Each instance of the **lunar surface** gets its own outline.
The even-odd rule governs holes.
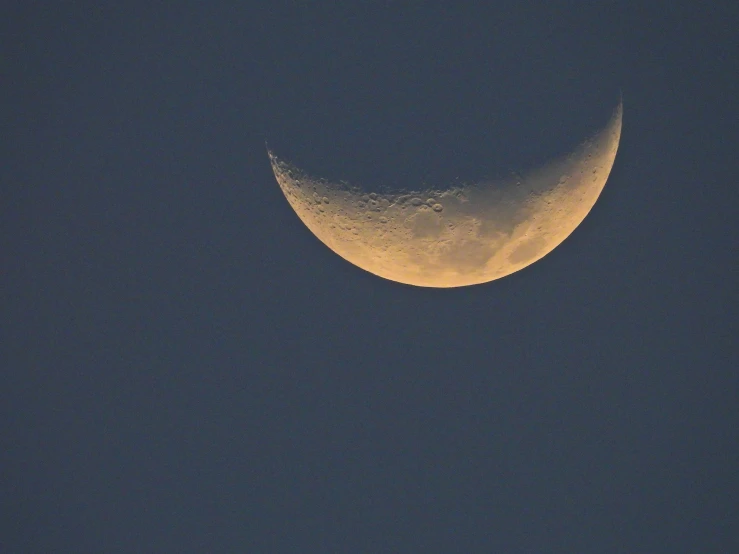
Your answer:
[[[539,260],[566,239],[589,213],[604,187],[614,162],[620,139],[622,123],[622,106],[620,102],[607,125],[568,156],[552,161],[533,171],[506,179],[422,190],[406,190],[393,193],[367,191],[362,188],[312,177],[268,151],[275,177],[288,201],[302,221],[323,243],[346,260],[371,273],[393,281],[417,286],[447,288],[485,283],[513,273]]]

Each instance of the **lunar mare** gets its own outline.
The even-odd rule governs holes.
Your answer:
[[[386,279],[417,286],[447,288],[485,283],[513,273],[539,260],[566,239],[589,213],[604,187],[614,162],[620,139],[623,109],[620,102],[607,125],[568,156],[555,160],[525,174],[497,181],[386,193],[365,191],[361,188],[312,177],[268,151],[275,177],[288,201],[304,224],[328,247],[345,259],[363,269]]]

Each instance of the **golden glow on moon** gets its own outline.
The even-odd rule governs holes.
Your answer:
[[[303,222],[323,243],[348,261],[374,274],[390,280],[418,286],[448,288],[484,283],[509,275],[539,260],[566,239],[583,220],[596,202],[607,180],[616,156],[622,127],[622,104],[618,105],[606,127],[581,145],[569,156],[554,161],[519,178],[439,189],[419,190],[394,194],[368,193],[358,188],[311,177],[268,152],[275,176],[288,201]]]

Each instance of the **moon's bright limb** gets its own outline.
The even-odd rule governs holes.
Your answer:
[[[615,159],[622,127],[622,106],[620,102],[607,125],[568,156],[552,162],[519,178],[439,189],[416,190],[393,194],[369,192],[343,184],[335,184],[311,177],[268,152],[276,179],[290,204],[304,223],[323,243],[348,261],[372,273],[390,280],[418,286],[448,288],[484,283],[506,276],[539,260],[566,239],[583,220],[594,205],[605,184]]]

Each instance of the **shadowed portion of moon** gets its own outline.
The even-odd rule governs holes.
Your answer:
[[[350,262],[372,273],[390,280],[418,286],[448,288],[484,283],[509,275],[540,259],[565,240],[584,219],[599,197],[613,165],[619,144],[622,124],[622,104],[619,103],[607,125],[568,156],[550,162],[526,174],[498,181],[488,181],[439,189],[414,190],[391,193],[370,192],[344,183],[333,183],[312,177],[268,152],[276,179],[290,204],[309,229],[332,250]]]

